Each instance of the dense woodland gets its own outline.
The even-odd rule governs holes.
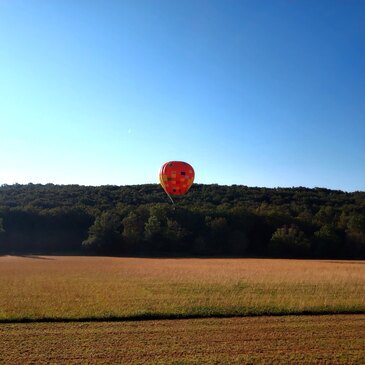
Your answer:
[[[126,186],[103,186],[97,187],[72,185],[34,184],[22,185],[0,185],[0,254],[93,254],[160,257],[171,256],[252,257],[353,258],[365,258],[365,192],[348,193],[320,188],[260,188],[235,185],[229,186],[195,184],[186,196],[177,198],[174,207],[158,184]]]

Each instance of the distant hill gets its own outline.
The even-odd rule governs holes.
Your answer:
[[[284,188],[264,188],[235,185],[230,186],[194,184],[186,196],[176,198],[176,210],[172,206],[159,184],[151,184],[124,186],[92,186],[40,184],[15,185],[0,185],[0,231],[0,252],[70,252],[145,255],[213,255],[243,256],[247,255],[301,257],[365,257],[365,192],[350,193],[322,188],[311,189],[302,187]]]
[[[130,204],[141,204],[170,202],[159,184],[152,184],[121,186],[108,185],[104,186],[93,186],[41,184],[29,184],[25,185],[15,184],[14,185],[0,185],[0,206],[13,208],[18,207],[33,207],[37,209],[46,209],[60,207],[86,206],[103,209],[115,206],[119,203]],[[181,204],[194,204],[207,203],[215,205],[228,204],[242,204],[252,207],[256,207],[263,203],[270,204],[277,206],[298,204],[315,209],[323,205],[329,205],[338,207],[348,205],[361,205],[365,200],[365,192],[348,193],[341,191],[322,188],[308,188],[302,187],[280,188],[249,187],[241,185],[226,186],[214,184],[209,185],[195,184],[184,197],[175,199]]]

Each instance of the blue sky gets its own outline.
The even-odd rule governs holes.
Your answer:
[[[352,191],[365,189],[365,2],[361,0],[305,0],[299,1],[215,0],[107,0],[0,0],[0,183],[51,183],[92,185],[157,183],[158,169],[168,160],[184,160],[195,167],[197,183],[239,184],[265,187],[316,186]]]

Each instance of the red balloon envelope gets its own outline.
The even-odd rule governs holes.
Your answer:
[[[178,195],[184,195],[189,189],[192,185],[194,180],[195,175],[193,167],[189,164],[185,162],[177,161],[172,161],[164,163],[161,168],[159,176],[161,184],[167,194],[175,196]]]

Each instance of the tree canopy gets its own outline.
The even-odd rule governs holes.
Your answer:
[[[0,186],[0,253],[26,252],[31,253],[71,253],[158,256],[254,256],[336,258],[365,258],[365,192],[350,193],[320,188],[263,188],[238,185],[228,186],[195,184],[186,196],[176,199],[176,207],[172,206],[160,186],[155,184],[124,186],[92,186],[40,184],[16,185]]]

